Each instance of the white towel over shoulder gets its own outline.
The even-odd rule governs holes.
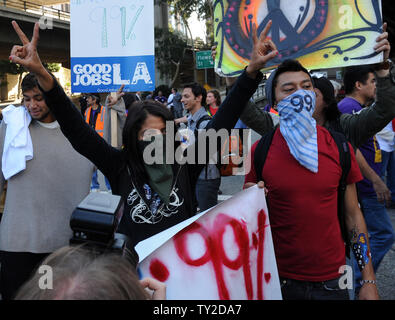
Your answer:
[[[16,107],[11,105],[2,110],[3,120],[7,125],[4,144],[2,160],[2,169],[4,177],[6,180],[26,169],[26,161],[33,159],[33,147],[29,127],[31,121],[31,117],[25,107]]]

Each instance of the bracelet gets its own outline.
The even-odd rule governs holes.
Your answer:
[[[377,281],[375,280],[361,280],[360,282],[361,286],[362,286],[367,283],[368,283],[372,284],[377,285]]]
[[[389,59],[387,59],[387,60],[377,64],[375,66],[376,71],[381,70],[391,70],[389,69],[393,66],[393,62]]]

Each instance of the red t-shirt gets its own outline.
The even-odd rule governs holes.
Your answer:
[[[337,191],[341,175],[341,169],[337,145],[328,131],[321,126],[317,126],[318,157],[319,165],[318,173],[314,173],[299,164],[291,154],[286,142],[279,129],[275,132],[262,173],[263,180],[268,191],[267,200],[273,239],[279,273],[281,277],[305,281],[325,281],[339,277],[338,268],[345,264],[345,248],[337,215]],[[351,184],[362,180],[362,176],[353,152],[351,152],[351,166],[346,183]],[[251,171],[245,178],[245,183],[257,181],[253,160],[257,141],[251,149]]]
[[[218,110],[218,106],[217,108],[213,108],[210,106],[209,105],[209,109],[212,117],[213,116],[214,116]]]

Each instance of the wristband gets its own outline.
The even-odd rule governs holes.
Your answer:
[[[393,62],[389,59],[388,58],[385,62],[379,63],[375,66],[375,70],[389,70],[393,64]]]
[[[361,286],[362,286],[367,283],[368,283],[372,284],[377,285],[377,281],[375,280],[361,280],[360,282]]]

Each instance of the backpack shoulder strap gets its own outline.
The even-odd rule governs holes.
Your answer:
[[[331,130],[329,130],[332,136],[336,143],[339,150],[339,156],[340,164],[342,168],[342,173],[341,182],[346,184],[347,175],[348,175],[351,165],[351,161],[350,150],[348,142],[343,134],[339,132]]]
[[[332,135],[332,132],[336,132],[341,133],[344,135],[344,133],[340,123],[340,118],[336,118],[328,122],[328,129]]]
[[[196,123],[196,130],[200,129],[200,126],[203,121],[211,120],[211,117],[207,114],[206,114],[199,119],[198,120]]]
[[[198,122],[197,120],[196,125],[194,133],[195,137],[199,136],[198,135],[198,131],[200,128],[201,123],[204,121],[211,120],[211,116],[208,115],[210,114],[205,114],[205,115],[198,119]],[[207,180],[207,174],[208,166],[205,166],[205,177]]]
[[[276,127],[264,135],[262,137],[258,143],[254,154],[254,160],[253,158],[255,171],[256,172],[257,182],[261,181],[262,179],[262,172],[267,156],[270,147],[273,139],[273,137],[277,128],[277,125]]]
[[[342,235],[343,239],[346,244],[346,253],[348,258],[350,254],[349,238],[346,226],[345,209],[344,201],[347,184],[347,177],[351,167],[351,154],[349,153],[353,150],[350,150],[348,142],[343,134],[337,131],[330,129],[329,131],[336,143],[339,151],[339,159],[342,170],[342,174],[340,180],[338,190],[338,217]]]

